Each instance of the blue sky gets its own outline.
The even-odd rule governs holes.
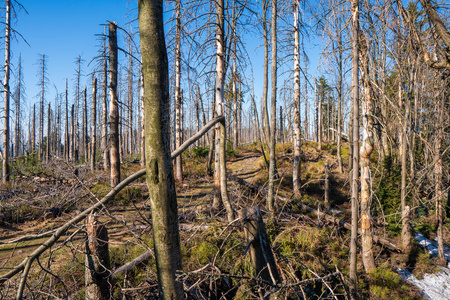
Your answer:
[[[84,73],[86,74],[92,70],[92,66],[85,66],[97,53],[97,47],[99,43],[97,35],[103,33],[103,27],[99,24],[104,24],[108,21],[116,21],[119,26],[124,26],[136,16],[137,12],[131,9],[136,7],[138,1],[120,0],[50,0],[46,1],[26,0],[19,1],[29,13],[18,11],[18,19],[12,26],[29,42],[29,46],[19,38],[12,43],[12,54],[13,71],[20,53],[24,62],[23,67],[27,98],[25,102],[26,110],[23,121],[28,122],[27,112],[31,110],[32,104],[36,102],[39,92],[37,72],[39,54],[46,54],[48,58],[48,75],[49,81],[47,101],[55,101],[55,85],[59,92],[64,92],[65,78],[69,78],[69,102],[73,101],[75,70],[76,66],[74,61],[80,54],[85,61]],[[246,38],[247,50],[251,57],[255,79],[255,93],[258,100],[261,96],[263,56],[262,37],[257,35]],[[320,39],[312,38],[311,42],[306,44],[307,53],[310,57],[309,71],[311,83],[319,64],[320,46]],[[82,80],[82,86],[89,85],[86,75]],[[309,87],[309,99],[313,98],[313,90]],[[14,74],[12,87],[14,88]],[[119,34],[119,44],[121,43]]]

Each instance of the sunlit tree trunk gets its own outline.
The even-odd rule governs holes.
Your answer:
[[[20,153],[20,145],[22,144],[21,139],[21,130],[20,117],[21,107],[22,85],[22,63],[21,54],[19,57],[18,73],[17,78],[18,80],[15,103],[15,135],[14,142],[15,148],[14,155],[17,157]]]
[[[96,99],[97,93],[97,78],[93,77],[92,90],[92,110],[91,131],[91,136],[92,134],[91,143],[91,169],[93,172],[95,168],[96,158],[96,138],[97,140],[96,134],[97,112],[97,97]]]
[[[352,161],[351,201],[351,228],[350,251],[350,281],[351,295],[353,299],[356,299],[357,287],[357,246],[358,224],[358,184],[359,174],[358,170],[359,166],[359,97],[359,34],[359,0],[351,0],[351,46],[352,58],[351,81],[352,115],[353,154]]]
[[[299,4],[298,0],[294,0],[293,8],[294,10],[294,124],[293,147],[293,185],[294,193],[298,196],[300,196],[301,162],[300,157],[301,153],[301,149],[300,104],[300,56],[299,33]]]
[[[66,161],[69,161],[70,155],[70,146],[69,127],[69,117],[68,98],[68,79],[66,79],[65,96],[65,143],[64,147],[65,153],[65,157]]]
[[[215,111],[217,116],[222,116],[224,113],[224,91],[225,69],[224,58],[225,60],[224,21],[224,0],[218,0],[215,5],[217,18],[216,29],[216,77],[215,100]],[[230,201],[228,197],[227,187],[226,162],[226,131],[225,122],[221,122],[216,136],[216,150],[219,157],[220,187],[220,193],[222,202],[227,212],[227,217],[229,222],[234,221],[234,212]]]
[[[103,41],[103,56],[102,71],[103,75],[102,80],[103,80],[102,85],[102,140],[103,162],[103,166],[105,171],[110,170],[110,156],[108,142],[108,122],[107,118],[108,114],[107,107],[107,77],[108,79],[107,70],[106,45],[106,26],[105,29],[105,33]]]
[[[140,38],[143,69],[145,106],[146,162],[147,183],[150,195],[154,236],[157,271],[158,275],[159,299],[184,299],[183,283],[176,280],[176,271],[181,269],[181,257],[176,193],[170,149],[170,125],[169,82],[167,56],[164,37],[163,12],[163,0],[138,0]]]
[[[47,116],[47,138],[46,149],[46,153],[45,157],[46,159],[46,163],[49,163],[50,159],[51,140],[51,108],[50,103],[48,103]]]
[[[363,138],[360,150],[361,176],[361,211],[360,215],[361,223],[361,236],[362,258],[365,270],[367,272],[375,269],[375,265],[373,251],[372,225],[371,214],[371,185],[370,162],[370,158],[373,148],[373,110],[370,86],[369,69],[369,53],[368,44],[369,42],[366,37],[361,43],[361,74],[363,85],[363,95],[364,99],[362,107],[363,127]]]
[[[144,91],[145,93],[144,84],[144,80],[142,72],[142,68],[141,70],[141,74],[140,97],[141,113],[142,111],[141,118],[141,122],[142,126],[141,131],[141,158],[140,163],[143,168],[145,165],[145,114],[145,110]]]
[[[271,23],[271,44],[272,48],[271,75],[271,116],[269,154],[269,178],[268,189],[267,206],[270,212],[273,214],[275,209],[274,204],[274,191],[275,169],[275,156],[276,134],[276,111],[277,89],[277,0],[272,0],[271,12],[272,16]]]
[[[175,41],[176,45],[175,50],[175,148],[179,148],[182,143],[181,129],[182,131],[182,118],[181,111],[182,107],[181,86],[181,21],[181,0],[176,0],[176,32]],[[175,177],[177,181],[181,182],[183,180],[182,159],[181,155],[176,158],[176,173]]]
[[[44,155],[43,157],[44,151],[43,147],[44,129],[44,101],[46,89],[45,86],[46,78],[45,80],[46,62],[46,56],[42,54],[42,59],[40,60],[41,68],[41,80],[40,85],[41,89],[40,94],[41,94],[40,103],[39,124],[39,157],[42,161],[44,157]]]
[[[110,85],[109,83],[110,91],[110,149],[111,167],[110,171],[111,187],[116,186],[120,181],[120,160],[119,137],[119,120],[118,97],[117,91],[118,63],[117,56],[118,52],[117,43],[117,34],[116,32],[117,26],[115,22],[109,22],[109,73]]]

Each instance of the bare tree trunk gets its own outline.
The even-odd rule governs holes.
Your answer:
[[[358,223],[358,184],[359,174],[358,170],[359,166],[359,94],[359,34],[359,0],[351,0],[351,44],[352,58],[351,81],[351,93],[353,113],[352,117],[353,141],[352,173],[351,190],[351,209],[352,213],[351,222],[352,227],[350,245],[350,283],[351,295],[353,299],[357,299],[357,245]]]
[[[262,0],[262,14],[263,12],[262,21],[263,30],[264,48],[264,71],[263,88],[263,92],[262,107],[263,105],[262,114],[264,121],[262,125],[264,129],[263,131],[267,145],[271,144],[270,143],[270,129],[268,109],[268,76],[269,54],[269,48],[268,35],[267,20],[268,0]]]
[[[181,81],[181,0],[176,0],[176,32],[175,41],[176,45],[175,52],[175,148],[179,148],[182,143],[181,131],[182,129],[182,123],[181,108],[182,110],[181,84],[180,79]],[[178,156],[175,163],[176,165],[176,173],[175,177],[178,182],[181,182],[183,179],[182,160],[182,156]]]
[[[272,0],[271,12],[272,16],[271,25],[271,42],[272,50],[271,73],[271,120],[269,152],[269,176],[268,191],[267,206],[269,211],[273,214],[275,210],[274,203],[274,191],[275,169],[275,156],[276,134],[276,111],[277,89],[277,0]]]
[[[159,299],[184,299],[183,283],[176,280],[176,271],[181,269],[181,257],[178,221],[177,201],[170,149],[170,127],[169,81],[166,48],[164,38],[163,15],[163,0],[138,0],[141,51],[143,66],[143,75],[145,82],[145,114],[147,183],[150,195],[155,246],[156,262],[158,274]]]
[[[97,104],[96,98],[97,94],[97,78],[93,77],[92,90],[93,88],[92,95],[92,119],[91,124],[92,122],[91,129],[92,138],[91,141],[91,170],[93,171],[95,170],[96,156],[96,132],[97,112],[97,108],[96,110]]]
[[[108,242],[108,235],[106,226],[100,223],[92,213],[86,218],[86,229],[87,233],[86,246],[85,269],[85,285],[86,287],[85,300],[103,300],[112,299],[111,290],[112,284],[109,280],[111,267],[110,262]]]
[[[342,92],[343,86],[343,47],[342,43],[341,32],[339,32],[337,37],[338,49],[338,70],[339,74],[338,81],[338,101],[337,130],[337,151],[338,169],[339,173],[343,173],[343,167],[341,149],[341,145],[342,123],[341,125],[342,119],[342,114],[343,90]]]
[[[216,32],[216,48],[217,46],[216,72],[215,107],[216,115],[221,117],[224,113],[224,95],[225,65],[224,60],[225,52],[224,29],[224,0],[218,0],[215,5],[217,17]],[[222,202],[227,212],[227,218],[229,222],[234,221],[234,212],[230,201],[228,197],[227,187],[226,154],[226,130],[225,121],[220,123],[216,137],[216,150],[218,153],[219,158],[220,184],[220,189]]]
[[[72,162],[76,162],[75,153],[75,122],[76,122],[74,118],[74,104],[72,104],[71,111],[71,128],[70,137],[71,141],[70,146],[70,151],[69,155],[70,159]]]
[[[82,59],[79,55],[76,59],[77,68],[76,73],[77,76],[76,81],[76,93],[75,97],[74,116],[74,129],[73,136],[74,154],[74,158],[75,162],[77,162],[79,157],[79,155],[82,149],[83,148],[82,143],[80,140],[79,125],[79,119],[80,97],[80,87],[81,73],[81,69]]]
[[[46,69],[45,60],[46,56],[42,54],[41,65],[41,84],[40,82],[41,88],[40,110],[39,129],[39,159],[43,160],[43,155],[44,151],[43,147],[44,129],[44,109],[45,87],[45,67]]]
[[[247,242],[250,246],[250,253],[253,267],[255,270],[256,276],[275,285],[276,284],[281,282],[281,280],[273,254],[270,244],[270,241],[267,235],[265,227],[259,207],[253,207],[251,208],[239,210],[239,217],[243,220],[244,234]]]
[[[34,152],[36,148],[36,135],[35,131],[36,125],[35,123],[36,119],[36,113],[35,104],[33,104],[33,109],[32,126],[32,151]]]
[[[363,126],[363,141],[360,149],[361,177],[361,234],[362,258],[365,270],[368,272],[375,269],[375,264],[372,246],[373,242],[372,234],[371,209],[371,187],[370,164],[370,158],[373,148],[373,121],[372,117],[374,113],[373,110],[370,86],[369,69],[369,52],[368,45],[369,42],[366,37],[361,43],[361,75],[363,83],[364,101],[362,106]]]
[[[107,171],[110,167],[110,156],[108,142],[108,122],[107,118],[108,114],[107,109],[107,70],[106,47],[106,25],[105,28],[105,33],[103,41],[103,65],[102,100],[102,138],[103,164],[104,170]]]
[[[306,53],[304,53],[304,73],[305,77],[304,84],[305,95],[304,93],[305,109],[305,118],[304,127],[305,127],[304,131],[304,135],[305,139],[309,139],[309,123],[308,118],[309,114],[308,107],[308,88],[307,69],[307,65],[308,59],[306,55]]]
[[[51,107],[49,102],[47,112],[48,112],[47,119],[47,135],[46,152],[46,163],[49,163],[50,159],[51,138]]]
[[[319,93],[318,91],[317,103],[318,123],[317,121],[318,135],[318,149],[322,151],[323,133],[323,109],[322,105],[325,99],[325,91],[324,93],[323,88],[321,85]]]
[[[294,124],[293,147],[293,188],[294,192],[298,197],[300,196],[301,176],[301,131],[300,108],[300,62],[299,27],[299,0],[294,0],[293,8],[294,10],[294,104]]]
[[[133,59],[132,55],[129,55],[129,67],[128,74],[127,103],[127,126],[128,124],[127,131],[128,131],[126,144],[127,146],[127,154],[130,154],[129,155],[133,153],[133,141],[132,143],[133,137]],[[133,50],[132,44],[133,44],[131,39],[130,37],[129,53],[131,54]]]
[[[68,113],[69,115],[68,102],[68,81],[66,78],[65,97],[65,135],[64,156],[66,161],[69,161],[70,150],[70,146],[69,127],[69,118]]]
[[[140,79],[141,77],[140,96],[140,102],[142,115],[141,116],[141,122],[142,126],[141,131],[141,159],[140,163],[143,168],[145,165],[145,112],[145,108],[144,104],[145,104],[144,98],[145,96],[144,94],[145,90],[144,85],[144,81],[142,69],[141,70],[141,74]]]
[[[117,89],[118,63],[117,56],[118,52],[117,43],[117,35],[116,30],[117,26],[115,22],[109,22],[109,64],[110,73],[109,71],[110,85],[109,83],[110,91],[110,144],[111,170],[111,187],[116,186],[120,181],[120,165],[119,132],[119,121],[118,98]]]
[[[86,85],[83,91],[83,118],[82,122],[83,124],[82,129],[83,127],[82,141],[83,145],[82,146],[85,158],[85,162],[87,163],[89,155],[88,142],[88,127],[89,129],[88,122],[87,99],[87,90]]]
[[[435,164],[434,168],[435,184],[436,210],[437,228],[438,253],[439,261],[440,265],[446,266],[446,260],[444,252],[443,233],[444,212],[443,209],[443,190],[442,167],[442,152],[441,154],[443,131],[443,117],[444,105],[442,104],[443,100],[438,100],[438,104],[439,108],[437,110],[438,118],[438,125],[437,136],[435,137],[434,148],[434,160]]]
[[[14,145],[15,143],[15,149],[14,153],[16,157],[19,155],[20,151],[21,137],[20,139],[21,133],[20,135],[21,130],[20,121],[21,99],[22,89],[22,62],[21,55],[19,56],[18,75],[18,83],[16,96],[15,107],[15,140]],[[6,72],[6,67],[5,70]]]

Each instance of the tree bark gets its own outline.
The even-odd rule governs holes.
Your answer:
[[[107,109],[107,78],[108,80],[107,70],[106,43],[106,25],[105,28],[105,32],[103,42],[103,61],[102,70],[103,74],[102,83],[102,140],[103,162],[103,166],[105,171],[110,170],[110,156],[108,142],[108,122],[107,118],[108,114]]]
[[[97,78],[93,77],[92,89],[92,108],[91,133],[92,137],[91,142],[91,171],[95,171],[96,157],[96,146],[97,138],[96,134],[97,112]]]
[[[112,188],[120,182],[120,160],[119,137],[119,121],[118,98],[117,90],[118,64],[117,56],[118,52],[117,43],[117,32],[116,34],[117,24],[114,22],[109,22],[109,67],[110,71],[109,73],[110,85],[109,83],[110,91],[110,153],[111,167],[110,172],[111,182],[110,184]]]
[[[351,210],[352,214],[351,219],[352,231],[351,229],[350,252],[350,285],[351,295],[353,299],[357,299],[357,245],[358,223],[358,184],[359,174],[358,170],[359,166],[359,93],[359,33],[359,0],[351,0],[351,46],[352,58],[351,81],[352,115],[353,154],[352,161],[351,201]]]
[[[87,237],[86,242],[85,273],[85,300],[106,300],[112,298],[111,291],[112,284],[109,280],[111,267],[110,262],[108,242],[108,235],[106,226],[100,223],[92,213],[87,217],[86,224]]]
[[[369,55],[368,42],[367,38],[361,37],[365,40],[361,40],[361,75],[363,83],[364,101],[362,106],[363,128],[363,138],[360,150],[361,176],[360,180],[361,184],[361,236],[362,258],[364,267],[367,273],[375,268],[375,266],[372,243],[371,199],[372,201],[371,193],[370,158],[373,148],[373,110],[370,86],[369,69]]]
[[[272,16],[271,23],[271,44],[272,48],[271,75],[271,116],[269,152],[269,176],[267,206],[268,210],[273,214],[275,210],[274,203],[274,192],[275,170],[275,156],[276,134],[276,112],[277,90],[277,0],[272,0],[271,12]]]
[[[182,143],[182,138],[181,134],[182,128],[182,118],[181,111],[182,107],[181,84],[181,19],[181,0],[176,0],[176,30],[175,41],[176,45],[175,50],[175,148],[178,148]],[[176,165],[176,173],[175,178],[178,182],[182,182],[183,178],[182,161],[182,156],[178,156],[175,163]]]
[[[49,163],[50,159],[51,140],[51,107],[49,102],[47,112],[48,112],[47,119],[47,135],[46,152],[46,163]]]
[[[299,197],[301,196],[300,192],[301,180],[301,157],[300,159],[301,151],[301,130],[300,107],[300,61],[299,28],[299,0],[294,0],[294,6],[293,4],[294,14],[294,104],[294,124],[293,147],[293,189],[295,194]]]
[[[143,66],[145,112],[147,185],[149,189],[155,245],[156,260],[158,275],[159,299],[184,299],[182,282],[177,281],[175,277],[176,271],[181,269],[181,257],[176,193],[172,162],[170,155],[169,84],[167,56],[164,36],[163,13],[163,0],[138,0],[141,51]]]
[[[10,107],[10,88],[9,84],[10,74],[10,37],[11,29],[10,25],[11,21],[11,5],[10,0],[6,0],[6,14],[5,27],[6,31],[5,36],[5,53],[4,76],[3,84],[4,92],[4,105],[5,109],[4,112],[3,145],[3,154],[2,175],[2,179],[3,183],[9,182],[10,178],[10,168],[9,164],[10,156],[10,127],[9,123]]]
[[[222,116],[224,113],[224,88],[225,72],[226,72],[224,59],[225,55],[224,26],[224,0],[218,0],[215,5],[217,18],[216,29],[216,77],[215,100],[215,110],[217,116]],[[234,212],[230,201],[228,197],[227,186],[226,155],[226,131],[225,121],[220,123],[216,137],[216,151],[218,151],[220,180],[220,191],[222,202],[227,212],[227,218],[229,222],[234,221]]]
[[[70,156],[70,146],[69,127],[69,118],[68,99],[68,80],[66,77],[65,97],[65,140],[64,149],[65,155],[65,159],[68,163]]]

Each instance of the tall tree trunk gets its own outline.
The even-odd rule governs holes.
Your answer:
[[[108,114],[107,109],[107,81],[108,77],[107,72],[106,44],[106,25],[105,28],[105,33],[103,41],[103,60],[102,71],[103,75],[102,80],[103,80],[102,85],[102,141],[103,161],[103,165],[105,172],[110,168],[110,157],[108,141],[108,122],[107,118]]]
[[[304,137],[305,139],[309,139],[309,123],[308,118],[309,114],[308,107],[308,88],[307,69],[307,65],[308,59],[306,55],[306,53],[304,53],[304,74],[305,78],[304,83],[304,91],[305,111],[305,115],[304,128],[305,126],[304,133]]]
[[[47,137],[46,150],[46,154],[45,159],[46,157],[46,163],[49,163],[50,159],[51,140],[51,107],[49,102],[47,112],[48,112],[47,119]]]
[[[15,156],[18,156],[20,152],[20,147],[21,141],[20,134],[21,130],[20,121],[21,99],[22,89],[22,62],[21,55],[19,56],[18,75],[18,83],[16,96],[15,109],[15,142],[14,140],[15,148]],[[6,67],[5,70],[6,72]]]
[[[441,151],[443,134],[443,117],[444,105],[440,103],[444,102],[440,99],[438,103],[439,108],[437,109],[438,119],[438,127],[437,134],[435,138],[434,147],[434,160],[435,164],[434,168],[435,184],[436,210],[437,228],[438,253],[439,261],[440,265],[446,266],[446,260],[444,251],[443,234],[444,211],[443,210],[443,196],[442,159],[442,155]]]
[[[181,146],[182,142],[181,132],[182,128],[181,113],[182,106],[181,87],[181,0],[176,0],[176,32],[175,41],[176,45],[175,52],[175,148],[179,148]],[[182,161],[182,157],[180,154],[176,159],[176,173],[175,177],[177,181],[181,182],[183,179]]]
[[[134,148],[132,140],[133,140],[133,59],[132,55],[129,55],[129,60],[128,65],[129,63],[128,77],[127,100],[127,126],[128,124],[127,131],[128,131],[126,145],[127,143],[127,154],[130,154],[129,155],[133,153],[133,149],[131,148]],[[129,53],[131,54],[133,50],[132,45],[133,44],[131,39],[130,37]]]
[[[170,124],[169,83],[167,56],[164,37],[163,12],[163,0],[138,0],[140,37],[144,84],[145,110],[147,184],[150,192],[157,269],[158,273],[159,299],[184,299],[183,283],[176,280],[176,271],[181,269],[181,256],[178,223],[178,217],[176,193],[170,149]]]
[[[294,192],[298,197],[300,196],[301,176],[301,161],[300,157],[301,153],[301,131],[300,108],[300,56],[299,33],[299,0],[294,0],[293,6],[294,20],[294,124],[293,147],[293,186]]]
[[[64,144],[65,160],[68,161],[69,161],[70,153],[70,146],[69,127],[69,118],[68,99],[68,79],[66,79],[65,96],[65,146]]]
[[[97,92],[97,78],[93,77],[92,89],[92,112],[91,129],[91,133],[92,137],[91,142],[91,169],[93,172],[95,168],[96,158],[96,133],[97,111],[97,98],[96,100]]]
[[[32,127],[32,151],[34,152],[36,148],[36,134],[35,130],[36,126],[36,106],[37,105],[33,104],[33,110]]]
[[[351,46],[352,58],[351,81],[351,93],[353,113],[352,117],[353,141],[352,173],[351,190],[351,225],[350,256],[350,283],[351,295],[353,299],[356,299],[357,287],[357,245],[358,223],[358,185],[359,173],[358,171],[359,165],[359,92],[359,34],[360,30],[359,25],[359,0],[351,0]]]
[[[276,134],[276,117],[277,83],[277,0],[272,0],[271,12],[272,16],[271,25],[271,42],[272,50],[271,73],[271,116],[269,154],[269,178],[268,191],[267,206],[270,212],[273,214],[275,210],[274,203],[274,191],[275,169],[275,156]]]
[[[323,88],[321,84],[318,92],[317,103],[317,118],[318,116],[317,122],[317,126],[318,134],[317,132],[318,140],[318,149],[322,151],[323,133],[323,104],[325,100],[325,93]]]
[[[111,171],[110,178],[111,176],[111,187],[116,186],[120,181],[120,160],[119,137],[119,120],[118,97],[117,90],[118,64],[117,53],[118,55],[117,40],[117,32],[116,34],[117,24],[114,22],[109,22],[109,67],[110,71],[109,74],[110,84],[109,83],[110,90],[110,143]]]
[[[268,0],[262,0],[262,14],[263,12],[262,19],[263,32],[264,46],[264,65],[263,94],[262,103],[263,109],[262,113],[264,121],[262,125],[264,129],[263,132],[265,137],[265,141],[269,146],[270,142],[270,129],[268,109],[268,80],[269,50],[268,31],[267,24],[267,20]]]
[[[338,84],[337,88],[338,96],[338,104],[337,127],[337,151],[338,169],[339,173],[343,173],[343,167],[341,150],[341,146],[342,124],[341,125],[342,119],[342,114],[343,92],[343,53],[342,36],[341,32],[338,32],[337,40],[338,46],[338,73],[339,71],[338,80]]]
[[[46,60],[45,62],[46,56],[44,55],[46,54],[42,55],[41,64],[41,83],[40,81],[41,89],[40,109],[39,130],[39,159],[43,160],[43,155],[44,151],[43,147],[44,129],[44,109],[45,87],[45,66]]]
[[[76,162],[75,151],[76,151],[75,146],[75,124],[76,122],[74,116],[75,118],[75,106],[76,105],[72,104],[71,111],[71,130],[70,135],[71,139],[70,148],[70,156],[69,154],[70,159],[72,162]]]
[[[360,149],[361,177],[361,234],[362,258],[365,270],[368,272],[375,269],[375,265],[372,245],[373,243],[372,232],[371,211],[370,211],[372,199],[371,194],[370,158],[373,148],[373,110],[370,86],[369,69],[368,62],[369,64],[369,42],[366,37],[361,43],[361,75],[363,83],[364,101],[362,106],[363,128],[363,141]]]
[[[89,154],[88,143],[88,128],[89,128],[88,124],[88,120],[87,101],[87,88],[86,85],[83,91],[83,118],[82,122],[83,124],[83,132],[82,137],[83,137],[82,141],[84,150],[83,150],[85,158],[85,162],[87,163]]]
[[[217,18],[216,29],[216,77],[215,100],[215,110],[217,116],[222,116],[224,113],[224,95],[225,65],[224,58],[225,60],[225,47],[226,47],[224,39],[224,0],[218,0],[215,5]],[[227,187],[226,154],[226,130],[225,121],[220,123],[216,137],[216,151],[218,151],[220,179],[220,193],[223,204],[227,212],[227,218],[229,222],[234,221],[234,212],[228,196]]]
[[[141,131],[141,162],[140,160],[141,167],[145,167],[145,112],[145,103],[144,99],[145,95],[144,80],[142,70],[141,68],[141,74],[140,79],[141,77],[140,94],[140,102],[142,115],[141,116],[141,122],[142,126]]]

